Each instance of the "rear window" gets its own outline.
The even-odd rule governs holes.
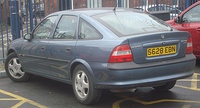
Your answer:
[[[124,36],[138,34],[153,32],[168,31],[172,30],[171,29],[171,27],[166,24],[165,23],[165,22],[160,20],[153,16],[145,13],[127,12],[126,12],[122,11],[124,12],[107,13],[99,15],[96,15],[92,17],[94,18],[105,26],[112,31],[117,35],[120,36]]]

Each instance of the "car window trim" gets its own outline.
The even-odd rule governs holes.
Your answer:
[[[51,39],[56,40],[69,40],[69,41],[73,40],[77,40],[77,35],[78,27],[76,27],[77,30],[75,32],[75,39],[55,39],[54,36],[56,29],[63,16],[73,16],[77,17],[78,22],[77,20],[78,23],[77,26],[79,25],[79,16],[77,15],[67,14],[64,14],[60,15],[60,17],[58,19],[57,23],[53,32],[52,37]]]
[[[82,18],[79,18],[78,31],[78,40],[99,40],[103,38],[103,35],[91,24],[87,21]],[[81,25],[83,22],[86,23],[86,24],[94,29],[100,37],[99,38],[89,39],[81,39],[80,37],[81,29]]]
[[[182,18],[182,23],[192,23],[200,22],[200,21],[192,22],[184,22],[183,19],[183,18],[185,15],[187,13],[194,8],[198,6],[200,6],[200,4],[197,5],[188,10],[183,14],[182,13],[181,20]]]
[[[36,26],[32,31],[31,33],[33,36],[33,34],[38,27],[39,27],[42,22],[48,18],[53,16],[57,16],[57,19],[55,21],[55,25],[57,25],[57,22],[59,15],[55,14],[57,15],[53,14],[55,15],[51,15],[46,17],[38,24]],[[47,40],[51,39],[52,35],[52,32],[55,31],[55,27],[57,26],[55,26],[50,33],[50,34],[47,39],[34,39],[34,38],[32,35],[32,39],[37,40]]]

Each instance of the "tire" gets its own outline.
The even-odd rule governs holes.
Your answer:
[[[168,82],[163,85],[159,86],[153,87],[155,90],[162,91],[167,91],[171,89],[175,86],[176,82],[177,81],[170,81],[172,82]]]
[[[77,100],[82,104],[86,105],[90,105],[98,102],[101,96],[102,90],[98,89],[95,89],[94,85],[92,81],[91,77],[88,72],[86,68],[82,65],[78,65],[75,69],[73,74],[72,81],[73,88],[74,94]]]
[[[12,80],[16,82],[24,82],[29,80],[30,78],[30,74],[27,73],[23,71],[21,64],[18,57],[16,53],[11,53],[11,55],[10,53],[6,59],[5,65],[5,69],[8,77]]]

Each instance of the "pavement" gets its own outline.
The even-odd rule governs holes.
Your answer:
[[[5,77],[7,76],[4,68],[4,63],[1,62],[0,65],[0,78]]]

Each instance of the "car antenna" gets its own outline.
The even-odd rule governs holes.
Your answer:
[[[115,15],[121,26],[122,28],[122,23],[120,21],[116,13],[116,8],[118,7],[118,3],[116,3],[116,5],[113,10]],[[119,1],[118,0],[118,2],[119,2]]]
[[[116,10],[116,9],[118,5],[118,4],[117,2],[113,10],[115,14]]]

